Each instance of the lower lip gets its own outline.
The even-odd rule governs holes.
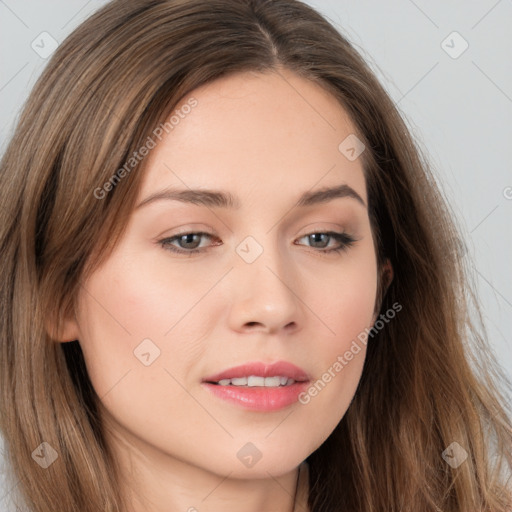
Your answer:
[[[282,386],[273,388],[257,386],[253,387],[231,386],[233,385],[224,386],[203,382],[204,386],[217,397],[247,409],[259,411],[276,411],[286,407],[298,401],[299,394],[308,387],[308,382],[297,382],[288,386]]]

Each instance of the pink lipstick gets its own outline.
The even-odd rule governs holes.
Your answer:
[[[299,367],[285,361],[280,361],[270,364],[259,362],[248,363],[228,369],[203,379],[202,384],[210,392],[219,398],[247,409],[258,411],[276,411],[297,402],[299,394],[305,390],[310,380],[309,375]]]

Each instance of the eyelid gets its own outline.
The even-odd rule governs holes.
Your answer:
[[[326,254],[344,252],[354,245],[358,240],[345,231],[337,232],[338,231],[317,229],[306,233],[296,238],[293,245],[303,245],[310,248],[314,252]],[[212,245],[205,247],[189,249],[185,249],[174,246],[171,243],[186,235],[195,235],[208,237],[210,239],[215,239],[220,240],[217,236],[207,232],[199,231],[183,230],[168,237],[158,240],[158,244],[165,249],[178,254],[189,255],[206,252]],[[341,245],[337,247],[320,249],[302,244],[295,244],[295,241],[315,234],[326,235],[333,239],[337,240]],[[223,244],[215,243],[214,246]]]

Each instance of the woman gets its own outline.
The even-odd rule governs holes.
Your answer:
[[[299,1],[214,0],[114,0],[85,22],[60,46],[32,92],[1,165],[2,232],[1,429],[21,497],[30,511],[228,511],[242,508],[246,511],[505,511],[510,509],[511,423],[498,387],[499,366],[486,353],[486,341],[471,321],[466,270],[458,253],[458,234],[446,204],[392,102],[353,47],[319,14]]]

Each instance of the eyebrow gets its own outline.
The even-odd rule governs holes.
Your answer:
[[[240,202],[232,193],[215,190],[203,189],[164,189],[164,190],[154,193],[142,200],[136,207],[136,209],[140,208],[150,203],[161,200],[172,200],[200,205],[209,207],[238,209],[242,206]],[[297,207],[306,207],[328,202],[334,199],[341,198],[353,198],[366,208],[366,204],[359,194],[351,187],[343,183],[342,185],[334,187],[326,187],[313,191],[307,191],[301,195],[296,204]]]

